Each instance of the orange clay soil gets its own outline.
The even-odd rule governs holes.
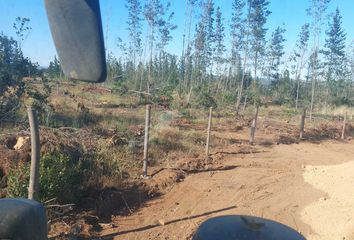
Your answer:
[[[247,148],[248,128],[235,132],[217,126],[218,130],[213,132],[214,139],[220,138],[239,139],[242,143],[237,143],[220,146],[215,146],[212,150],[212,164],[225,167],[219,170],[215,168],[186,175],[185,179],[169,188],[162,196],[147,202],[140,208],[127,216],[113,216],[111,225],[99,233],[101,239],[190,239],[197,227],[206,219],[220,215],[237,214],[253,215],[270,219],[283,223],[297,230],[310,240],[325,239],[353,239],[350,235],[354,230],[353,216],[354,196],[351,190],[354,185],[354,141],[340,141],[326,140],[306,141],[296,144],[286,145],[280,144],[275,137],[268,134],[263,130],[258,132],[256,145],[251,148]],[[167,174],[168,169],[158,172],[162,177]],[[245,152],[240,148],[240,144],[246,148]]]

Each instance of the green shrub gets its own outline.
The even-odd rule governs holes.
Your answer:
[[[197,117],[195,116],[194,116],[191,109],[185,108],[183,108],[179,110],[179,113],[181,117],[189,119],[194,119]]]
[[[215,109],[217,106],[217,104],[215,100],[210,94],[203,92],[199,98],[197,100],[197,105],[200,107],[208,108],[213,107]]]
[[[354,101],[351,99],[347,97],[343,96],[338,96],[340,97],[333,97],[332,102],[335,106],[340,106],[345,105],[350,106],[354,106]]]
[[[11,169],[8,174],[7,179],[7,193],[9,197],[20,197],[27,198],[28,192],[29,180],[30,172],[30,168],[28,163],[20,163],[17,167],[16,169]]]
[[[84,186],[89,189],[101,189],[107,186],[112,186],[112,183],[115,187],[122,179],[129,177],[128,171],[131,175],[133,173],[128,169],[135,168],[135,169],[140,167],[140,161],[137,159],[135,151],[139,151],[140,148],[135,149],[135,146],[130,145],[115,146],[111,146],[104,144],[98,143],[98,147],[96,151],[92,152],[87,152],[82,156],[83,171],[85,182]]]
[[[237,94],[236,96],[235,92],[226,92],[222,95],[223,101],[223,103],[228,105],[235,104],[237,99]]]
[[[81,110],[78,116],[77,121],[78,127],[82,127],[87,126],[94,124],[96,124],[99,120],[98,116],[97,116],[89,111],[89,109],[85,108]]]
[[[45,201],[53,198],[57,198],[58,202],[66,203],[69,202],[77,202],[80,196],[80,184],[82,181],[81,167],[79,161],[76,161],[68,156],[63,154],[58,151],[52,152],[42,156],[40,162],[40,200]],[[27,197],[30,171],[30,163],[22,163],[16,168],[11,169],[8,175],[8,183],[7,192],[10,197]]]

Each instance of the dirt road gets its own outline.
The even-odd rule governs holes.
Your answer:
[[[315,143],[306,142],[298,144],[288,145],[257,146],[255,153],[245,155],[233,153],[235,146],[231,145],[221,153],[213,156],[219,158],[222,164],[236,167],[225,171],[204,172],[187,176],[184,181],[175,185],[168,193],[161,197],[146,203],[142,208],[130,216],[114,218],[115,228],[103,231],[101,236],[105,239],[189,239],[199,224],[210,217],[231,214],[242,214],[259,216],[281,222],[299,231],[310,240],[325,239],[350,239],[350,231],[354,231],[353,218],[353,194],[348,191],[351,183],[352,189],[354,178],[354,151],[354,142],[342,142],[327,141]],[[336,186],[342,184],[345,182],[340,195]],[[346,177],[342,176],[342,169],[346,169]],[[344,226],[339,228],[334,227],[334,221],[339,226]]]

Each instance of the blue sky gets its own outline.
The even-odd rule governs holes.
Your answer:
[[[27,17],[31,19],[31,24],[32,30],[29,36],[23,44],[23,50],[26,56],[30,57],[33,61],[37,62],[42,66],[47,66],[56,53],[51,37],[45,13],[43,0],[0,0],[0,31],[7,35],[15,36],[12,26],[16,17]],[[278,26],[284,25],[287,30],[285,37],[287,39],[286,48],[287,54],[291,51],[294,46],[300,29],[303,24],[310,21],[305,11],[310,4],[310,0],[270,0],[269,8],[272,12],[268,20],[267,26],[270,32]],[[117,55],[119,55],[119,51],[116,45],[116,40],[119,36],[124,40],[127,35],[126,29],[127,11],[125,7],[125,0],[100,0],[104,31],[108,40],[107,49]],[[178,29],[173,32],[173,40],[168,47],[169,52],[180,55],[182,47],[183,31],[185,12],[185,0],[171,0],[172,5],[172,9],[175,13],[174,23],[178,25]],[[338,6],[343,17],[343,27],[347,34],[348,43],[354,40],[354,28],[353,24],[354,20],[353,14],[354,8],[354,0],[332,0],[328,12],[333,12]],[[231,17],[231,8],[232,0],[215,0],[216,6],[220,6],[225,20],[225,25],[228,25]],[[228,37],[225,41],[229,42]],[[228,36],[228,27],[226,32]],[[328,26],[325,23],[324,27]],[[143,33],[145,36],[145,29]]]

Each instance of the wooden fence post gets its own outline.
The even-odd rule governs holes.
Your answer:
[[[31,159],[30,174],[30,178],[28,192],[28,199],[33,200],[38,200],[39,192],[39,183],[40,153],[40,145],[39,126],[37,114],[36,110],[30,107],[27,110],[28,114],[31,136]]]
[[[143,177],[146,178],[147,176],[148,155],[148,151],[149,131],[150,127],[151,109],[151,105],[147,104],[146,106],[146,110],[145,127],[145,131],[144,144],[144,148],[143,165]]]
[[[345,113],[343,121],[343,125],[341,137],[342,140],[345,140],[346,124],[347,118],[347,113]]]
[[[206,148],[206,157],[210,156],[209,155],[209,151],[210,139],[211,132],[212,118],[212,112],[213,108],[211,106],[209,110],[209,115],[208,126],[207,133]]]
[[[300,140],[303,139],[304,131],[305,122],[306,114],[306,108],[304,108],[302,114],[300,124],[300,129],[299,138]]]
[[[255,135],[257,124],[258,114],[259,110],[259,106],[257,105],[256,107],[254,119],[253,119],[250,131],[250,136],[249,143],[252,145],[254,143]]]

